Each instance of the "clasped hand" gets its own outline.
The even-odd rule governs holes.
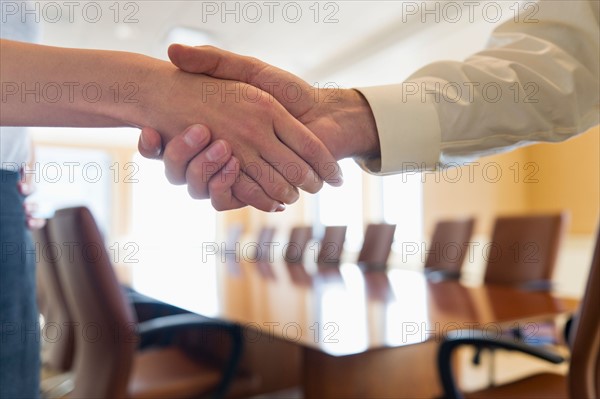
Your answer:
[[[349,156],[369,156],[378,151],[378,142],[370,135],[353,133],[367,127],[374,130],[374,122],[366,101],[356,91],[332,89],[315,97],[312,87],[298,77],[252,58],[241,56],[211,47],[191,47],[174,45],[169,48],[169,56],[174,65],[186,73],[177,75],[171,91],[175,94],[179,87],[195,87],[205,106],[201,115],[195,116],[192,104],[174,112],[180,118],[178,126],[188,126],[182,133],[169,136],[168,132],[173,130],[171,126],[160,126],[160,117],[155,121],[151,120],[142,130],[139,143],[140,154],[148,158],[164,158],[166,176],[172,184],[187,184],[190,195],[198,199],[210,198],[216,210],[229,210],[249,205],[267,212],[280,211],[298,199],[298,188],[313,193],[319,191],[324,181],[334,186],[342,185],[342,175],[336,160]],[[358,111],[359,118],[348,118],[349,112]],[[285,91],[291,87],[296,91],[293,95]],[[170,104],[161,104],[158,109],[168,108]]]

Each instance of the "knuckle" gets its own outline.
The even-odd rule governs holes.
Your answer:
[[[315,181],[311,180],[306,184],[302,185],[302,189],[309,193],[314,194],[315,194],[321,190],[323,186],[323,181],[319,179]]]
[[[301,186],[303,183],[307,174],[307,169],[303,163],[293,161],[288,163],[283,163],[282,167],[280,168],[280,172],[287,182],[295,186]]]
[[[185,179],[176,172],[172,167],[166,166],[164,172],[168,182],[174,185],[181,185],[181,184],[185,183]]]
[[[211,201],[211,203],[214,209],[219,212],[226,211],[234,208],[230,206],[225,203],[220,199],[216,199],[212,198]]]
[[[224,192],[229,188],[225,179],[223,176],[215,176],[209,180],[208,183],[207,188],[208,186],[208,192],[213,196],[216,194],[220,194]]]
[[[206,186],[212,177],[221,169],[222,165],[218,163],[214,162],[203,161],[197,160],[198,161],[193,161],[188,164],[185,173],[187,181],[191,182],[195,182],[196,184]]]
[[[258,197],[264,195],[262,189],[259,185],[255,183],[247,184],[245,188],[244,186],[243,194],[245,198],[250,199]]]
[[[266,196],[262,188],[255,183],[248,183],[246,184],[234,185],[233,190],[233,195],[243,203],[248,204],[252,204],[252,206],[260,210],[266,211],[270,211],[274,203],[274,201],[266,197]]]
[[[301,148],[303,155],[308,156],[315,156],[321,153],[322,151],[322,147],[319,141],[315,138],[310,136],[306,136],[302,144],[302,148]]]
[[[269,192],[270,196],[275,199],[279,201],[283,202],[288,199],[287,198],[289,195],[289,191],[290,191],[287,185],[285,184],[274,184],[270,187]]]
[[[246,59],[246,61],[250,64],[254,66],[260,65],[262,62],[262,61],[255,57],[251,56],[247,56]]]
[[[274,111],[275,107],[275,102],[273,97],[269,94],[259,89],[255,89],[257,90],[256,95],[256,100],[254,103],[260,112],[268,115],[272,115]]]
[[[190,162],[187,166],[185,173],[186,177],[187,180],[191,181],[195,181],[202,180],[203,176],[203,163],[199,162]]]
[[[187,154],[186,154],[182,151],[177,151],[176,148],[172,147],[168,147],[165,151],[164,158],[164,162],[173,165],[179,165],[183,164],[187,162]]]
[[[196,185],[192,183],[187,185],[187,189],[188,193],[192,199],[207,199],[208,195],[206,191],[205,191],[200,187],[196,187]]]
[[[252,139],[253,139],[260,136],[257,133],[259,130],[252,121],[247,122],[249,123],[243,125],[238,128],[237,134],[240,136],[245,138],[245,140]],[[247,162],[245,156],[242,158]]]

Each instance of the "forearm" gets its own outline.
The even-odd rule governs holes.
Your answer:
[[[71,49],[37,45],[5,40],[0,40],[1,51],[0,70],[2,111],[0,117],[0,123],[4,126],[49,126],[82,127],[137,126],[143,122],[147,99],[142,97],[142,92],[147,92],[149,77],[153,70],[166,63],[139,54],[111,51]]]

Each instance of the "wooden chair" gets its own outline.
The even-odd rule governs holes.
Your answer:
[[[42,361],[52,374],[59,372],[68,372],[72,369],[75,347],[74,338],[75,334],[74,321],[66,300],[63,288],[58,273],[58,267],[56,262],[66,248],[62,248],[58,243],[49,241],[48,225],[32,231],[32,239],[36,245],[37,283],[37,289],[42,288],[44,295],[44,305],[40,312],[44,317],[44,324],[49,331],[56,329],[58,338],[49,337],[43,341],[42,350],[43,354]],[[175,314],[186,313],[185,311],[141,294],[126,286],[121,286],[129,303],[134,307],[137,321],[145,321],[153,318]],[[157,344],[158,339],[145,344]],[[160,341],[165,341],[164,336]]]
[[[41,358],[43,369],[41,374],[40,389],[43,398],[56,398],[66,396],[73,388],[71,371],[75,352],[75,330],[73,320],[70,312],[59,280],[56,262],[62,250],[58,245],[51,244],[48,237],[47,226],[32,231],[32,238],[36,246],[36,282],[38,293],[38,301],[43,297],[43,306],[39,309],[44,318],[44,323],[41,346]]]
[[[533,289],[549,289],[552,275],[554,269],[567,215],[561,213],[552,215],[514,216],[497,218],[495,224],[489,248],[487,264],[484,280],[485,284],[505,284]]]
[[[266,227],[262,227],[259,233],[258,240],[255,244],[256,244],[256,249],[253,260],[258,261],[266,261],[271,262],[274,260],[269,258],[271,252],[270,248],[272,244],[274,237],[276,229],[273,227],[264,226]]]
[[[235,262],[239,261],[240,252],[241,250],[240,245],[240,241],[242,236],[243,230],[242,224],[236,223],[228,228],[225,242],[224,243],[224,247],[221,248],[222,254],[222,260],[228,262]]]
[[[290,278],[294,285],[309,287],[313,284],[313,277],[308,273],[303,264],[286,263],[286,268]]]
[[[161,317],[138,323],[131,306],[117,280],[99,231],[91,214],[86,208],[71,208],[57,211],[53,219],[48,222],[48,237],[51,243],[67,243],[72,250],[68,255],[63,251],[56,263],[59,277],[73,320],[79,324],[81,332],[75,335],[74,388],[71,397],[128,397],[132,398],[165,397],[190,397],[211,393],[220,398],[226,393],[235,374],[241,352],[242,339],[240,328],[232,324],[209,320],[189,313]],[[138,351],[139,340],[161,333],[188,330],[193,328],[219,331],[230,339],[230,355],[223,365],[208,363],[204,364],[190,358],[176,346],[156,347]]]
[[[304,252],[309,241],[312,237],[312,233],[313,229],[309,226],[300,226],[292,228],[288,244],[286,244],[285,249],[284,260],[288,263],[294,264],[301,263],[303,259]]]
[[[323,238],[320,243],[320,247],[317,259],[317,263],[320,265],[335,264],[339,264],[340,262],[346,235],[347,226],[327,226],[325,229],[325,233]]]
[[[508,285],[523,289],[549,291],[552,286],[551,280],[567,218],[565,213],[541,215],[508,216],[497,218],[493,230],[491,242],[488,244],[487,263],[484,279],[484,284],[495,284]],[[556,335],[554,323],[548,319],[545,323],[552,332],[542,338],[552,341]],[[501,312],[505,304],[497,302],[490,298],[490,306],[495,313]],[[519,329],[515,328],[511,334],[518,340],[524,333]],[[481,353],[477,350],[473,361],[477,363]],[[491,362],[495,361],[495,350],[491,348],[492,357]],[[493,382],[493,372],[489,375]]]
[[[568,398],[575,399],[600,397],[600,320],[597,309],[600,296],[600,230],[597,236],[596,246],[584,296],[578,313],[575,317],[571,329],[571,357],[567,376],[551,373],[536,374],[504,385],[491,387],[481,391],[463,394],[458,388],[454,380],[451,357],[457,347],[467,345],[479,348],[501,348],[521,352],[557,364],[563,361],[562,357],[539,347],[533,347],[517,341],[501,339],[490,339],[488,335],[480,331],[458,331],[451,333],[455,338],[448,337],[441,343],[438,354],[438,365],[440,377],[446,398],[536,398]]]
[[[459,278],[461,274],[461,269],[469,248],[469,243],[473,230],[475,222],[474,217],[462,220],[451,220],[441,221],[437,223],[429,246],[429,251],[424,266],[424,270],[428,275],[433,276],[437,279],[454,278]]]
[[[42,343],[43,351],[42,363],[49,367],[52,371],[63,372],[69,371],[72,367],[75,344],[73,340],[75,336],[73,322],[58,276],[56,261],[62,254],[63,248],[55,243],[50,243],[46,225],[40,229],[32,231],[32,236],[37,248],[37,285],[43,287],[45,304],[43,312],[44,322],[50,332],[54,327],[60,334],[59,339],[44,339]]]
[[[373,268],[383,268],[387,263],[390,253],[396,226],[397,225],[383,224],[368,224],[365,234],[363,245],[359,254],[357,262],[368,269]]]

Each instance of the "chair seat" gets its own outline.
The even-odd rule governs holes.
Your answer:
[[[180,398],[195,397],[215,389],[221,380],[221,372],[216,368],[194,361],[187,356],[178,348],[168,347],[170,348],[154,348],[142,351],[136,354],[129,386],[129,394],[131,398],[170,398],[175,397]]]
[[[503,385],[465,394],[465,398],[472,399],[481,398],[489,399],[512,398],[533,398],[556,399],[568,398],[566,382],[566,378],[561,375],[550,373],[542,373],[531,376]]]

